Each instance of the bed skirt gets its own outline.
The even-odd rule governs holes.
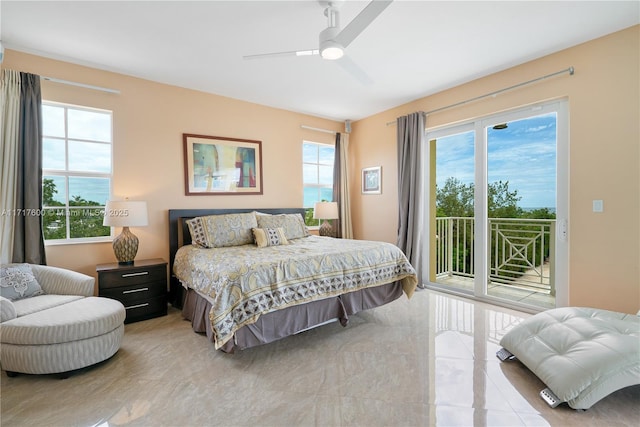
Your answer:
[[[290,307],[260,316],[255,323],[244,326],[235,332],[234,339],[229,341],[219,349],[225,352],[231,353],[236,349],[240,350],[272,342],[336,319],[344,326],[348,325],[349,316],[364,310],[384,305],[397,299],[404,293],[401,282],[392,283],[364,289],[321,300]],[[205,298],[192,289],[188,289],[185,296],[182,311],[183,317],[191,322],[194,332],[205,333],[212,342],[214,337],[209,318],[211,303]]]

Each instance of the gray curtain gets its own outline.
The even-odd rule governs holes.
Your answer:
[[[341,181],[342,177],[341,170],[341,133],[337,132],[335,140],[334,160],[333,181],[333,201],[338,203],[339,218],[333,221],[333,235],[338,238],[342,238],[342,225],[341,227],[342,219],[340,213],[340,208],[342,200]]]
[[[423,193],[424,179],[424,154],[425,116],[421,111],[406,116],[398,117],[397,122],[398,197],[399,205],[398,230],[397,245],[405,254],[417,272],[420,286],[423,284],[422,275],[422,237],[424,197]]]
[[[336,237],[351,239],[353,238],[353,233],[351,216],[348,175],[348,153],[349,135],[336,133],[334,165],[333,184],[333,201],[338,203],[339,220],[334,221],[333,229]]]
[[[17,152],[16,207],[18,214],[15,218],[14,229],[13,254],[12,258],[13,262],[23,262],[35,264],[46,264],[41,212],[42,208],[42,123],[40,77],[29,73],[21,73],[21,88],[19,134],[19,144]]]

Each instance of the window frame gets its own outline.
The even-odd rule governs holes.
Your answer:
[[[113,111],[105,109],[59,102],[43,100],[42,107],[50,106],[64,109],[64,136],[51,136],[44,133],[44,127],[42,136],[43,140],[42,150],[44,151],[44,139],[62,141],[65,147],[64,164],[64,169],[48,169],[43,166],[41,187],[43,187],[45,177],[63,177],[65,185],[64,192],[64,206],[45,206],[43,201],[42,215],[49,215],[48,211],[59,211],[54,213],[57,217],[61,214],[65,216],[65,237],[61,239],[44,239],[45,246],[54,245],[79,244],[109,242],[113,240],[114,232],[113,227],[109,227],[109,234],[104,236],[86,237],[71,237],[71,218],[79,215],[73,213],[86,208],[90,216],[104,217],[104,205],[86,206],[74,206],[70,205],[71,196],[69,190],[69,184],[70,178],[103,178],[108,179],[109,192],[107,200],[112,199],[113,173]],[[71,170],[69,166],[70,150],[70,142],[81,142],[103,144],[109,147],[110,164],[108,172],[86,171]],[[69,110],[95,112],[109,115],[109,141],[69,137]],[[44,120],[44,108],[43,110],[43,122]]]
[[[556,113],[556,201],[555,276],[555,299],[556,307],[565,307],[568,303],[568,271],[567,266],[569,241],[566,234],[568,227],[569,205],[569,102],[567,98],[559,98],[553,100],[543,101],[525,106],[491,113],[458,123],[446,124],[432,128],[425,129],[425,139],[431,147],[431,141],[447,136],[470,131],[474,132],[474,216],[476,224],[474,231],[474,253],[478,253],[474,273],[474,285],[471,292],[455,291],[464,293],[475,299],[495,303],[516,309],[538,310],[541,308],[516,301],[500,298],[489,294],[487,285],[488,269],[486,243],[488,214],[487,209],[487,139],[486,128],[495,124],[512,122],[552,113]],[[448,288],[430,280],[434,266],[431,262],[433,249],[430,239],[425,239],[423,246],[424,254],[422,268],[427,288],[448,292]],[[425,235],[435,236],[434,224],[430,220],[432,202],[435,210],[435,194],[430,202],[431,181],[424,190],[427,206],[424,210],[423,222]],[[429,149],[429,159],[426,163],[425,176],[430,177],[435,166],[435,150]],[[565,235],[561,237],[563,227]]]
[[[334,161],[332,165],[332,169],[334,167],[335,159],[335,144],[322,143],[308,140],[303,140],[302,147],[303,154],[302,158],[303,178],[302,182],[303,186],[303,208],[309,209],[313,209],[313,206],[308,207],[304,205],[304,193],[306,188],[315,188],[318,192],[319,198],[321,194],[321,189],[330,189],[333,193],[333,175],[331,180],[331,184],[320,184],[320,166],[329,166],[326,164],[320,162],[320,158],[319,149],[322,147],[330,147],[334,152]],[[305,165],[313,165],[317,167],[316,179],[315,183],[310,184],[305,181],[304,168]],[[317,146],[318,152],[316,159],[316,162],[311,162],[305,161],[304,152],[305,145],[313,145]],[[309,229],[318,229],[320,224],[319,220],[312,220],[318,224],[312,225],[307,224]],[[320,197],[318,202],[323,200]]]

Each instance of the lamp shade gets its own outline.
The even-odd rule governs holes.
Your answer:
[[[102,225],[116,227],[135,227],[148,226],[147,201],[127,201],[106,201],[105,213]]]
[[[313,219],[336,219],[339,217],[338,212],[338,207],[337,202],[316,202],[314,206],[314,212]]]

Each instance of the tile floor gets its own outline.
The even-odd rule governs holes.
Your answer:
[[[497,283],[490,283],[488,286],[488,295],[494,297],[513,302],[526,304],[538,308],[542,310],[546,309],[555,308],[555,297],[546,293],[532,290],[528,290]],[[460,276],[453,276],[449,277],[445,276],[437,279],[436,283],[445,287],[450,287],[454,290],[461,290],[471,292],[473,291],[474,283],[474,279]]]
[[[636,426],[640,420],[640,387],[629,387],[607,397],[587,411],[575,411],[564,404],[552,410],[537,395],[544,385],[518,362],[501,363],[495,356],[502,335],[529,314],[426,290],[416,293],[410,301],[404,297],[388,305],[352,316],[346,329],[334,323],[271,344],[229,355],[216,351],[206,337],[193,332],[177,310],[170,308],[168,316],[126,325],[125,337],[120,351],[110,360],[62,380],[54,376],[21,375],[11,379],[3,372],[0,378],[1,426],[393,426]]]

